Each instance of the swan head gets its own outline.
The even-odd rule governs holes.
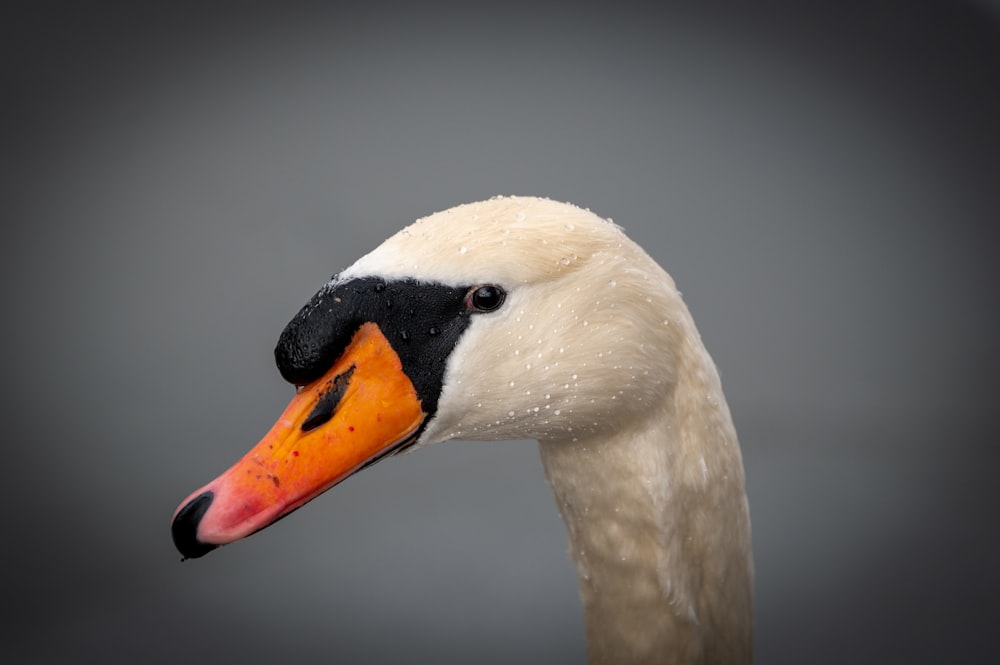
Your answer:
[[[274,355],[281,375],[296,387],[296,395],[265,438],[229,470],[188,497],[173,516],[174,542],[185,557],[197,557],[267,526],[360,469],[394,452],[448,439],[570,441],[624,428],[643,420],[672,390],[685,335],[696,335],[672,279],[613,223],[570,204],[529,197],[502,197],[445,210],[411,224],[324,284],[281,333]]]

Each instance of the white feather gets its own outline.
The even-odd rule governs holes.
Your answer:
[[[538,198],[500,197],[451,209],[416,221],[344,271],[338,280],[369,276],[416,279],[454,285],[498,284],[508,291],[506,303],[496,312],[476,316],[450,357],[437,414],[421,436],[420,444],[455,438],[488,440],[533,438],[539,440],[546,474],[569,533],[570,553],[577,564],[592,662],[749,663],[752,637],[750,527],[739,446],[716,370],[672,279],[616,225],[576,206]]]

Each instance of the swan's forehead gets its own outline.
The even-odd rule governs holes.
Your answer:
[[[529,197],[502,197],[455,207],[421,219],[397,233],[342,273],[341,279],[374,276],[389,278],[412,278],[454,285],[488,282],[506,284],[529,283],[543,281],[578,268],[596,253],[622,247],[625,237],[618,227],[588,211],[569,204]]]

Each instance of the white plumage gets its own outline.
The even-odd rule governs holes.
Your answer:
[[[474,320],[450,356],[437,413],[420,437],[419,444],[456,438],[480,440],[538,439],[545,473],[569,533],[571,555],[577,565],[591,662],[611,663],[750,663],[752,646],[752,572],[749,518],[740,450],[716,370],[672,279],[615,225],[575,206],[538,198],[500,197],[436,213],[405,228],[338,276],[340,282],[359,277],[409,278],[452,284],[498,283],[508,287],[507,302],[499,312]]]

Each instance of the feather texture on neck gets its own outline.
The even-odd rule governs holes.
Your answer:
[[[684,342],[677,356],[677,380],[659,408],[652,405],[647,417],[607,434],[541,442],[542,464],[569,534],[570,554],[576,563],[588,637],[588,651],[591,663],[749,663],[752,659],[752,576],[749,523],[740,450],[714,365],[704,348],[688,315],[676,321]]]

